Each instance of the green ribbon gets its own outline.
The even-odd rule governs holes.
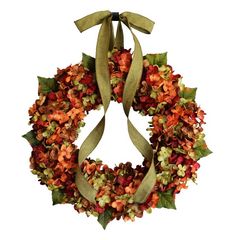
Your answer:
[[[112,50],[113,46],[119,48],[123,47],[123,33],[121,23],[123,23],[128,27],[132,34],[135,45],[132,62],[126,81],[123,94],[123,107],[127,120],[129,135],[133,143],[145,158],[151,163],[148,171],[134,195],[134,201],[138,203],[144,203],[151,192],[156,182],[156,175],[154,165],[153,151],[151,146],[147,140],[141,135],[131,122],[129,118],[129,112],[142,76],[143,64],[143,59],[142,50],[139,42],[132,30],[133,28],[144,33],[151,33],[154,23],[152,21],[145,17],[135,13],[127,12],[120,14],[116,37],[114,42],[112,22],[112,13],[109,11],[101,11],[89,15],[79,20],[75,21],[76,27],[82,32],[96,25],[101,24],[96,47],[96,75],[97,83],[99,88],[104,109],[104,115],[98,124],[87,137],[81,146],[79,151],[77,172],[75,181],[78,189],[82,195],[92,203],[97,204],[95,199],[97,192],[86,180],[81,171],[81,164],[97,146],[103,135],[105,124],[105,117],[111,98],[111,89],[108,65],[108,50]]]

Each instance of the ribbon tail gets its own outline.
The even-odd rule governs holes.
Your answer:
[[[118,49],[124,48],[124,37],[122,25],[120,20],[118,23],[116,34],[115,42],[114,47]]]
[[[114,44],[115,40],[114,41],[115,37],[114,39],[114,33],[112,21],[110,21],[110,31],[109,46],[109,51],[112,51],[114,47],[114,46],[115,42]]]

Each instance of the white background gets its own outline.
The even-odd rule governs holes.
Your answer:
[[[234,1],[202,0],[193,1],[185,0],[157,0],[151,1],[123,0],[77,0],[57,1],[42,0],[38,1],[26,0],[1,0],[0,5],[0,102],[1,106],[0,123],[1,134],[0,143],[1,154],[0,177],[1,190],[0,194],[0,239],[55,239],[59,240],[64,239],[143,239],[147,237],[154,239],[191,239],[235,239],[234,226],[235,207],[234,178],[235,165],[234,95],[235,80],[234,76],[235,36],[234,32],[235,28]],[[48,77],[53,76],[57,67],[62,68],[81,61],[81,52],[94,55],[98,26],[81,34],[76,28],[73,21],[95,11],[107,10],[123,12],[127,10],[145,15],[156,22],[152,35],[137,34],[145,53],[151,53],[168,51],[168,61],[176,71],[184,76],[184,83],[191,87],[198,87],[197,101],[207,113],[205,130],[207,142],[214,154],[200,161],[201,165],[199,172],[198,185],[190,185],[189,189],[178,195],[176,201],[177,211],[157,209],[134,222],[113,221],[105,232],[93,217],[88,218],[84,215],[78,215],[70,205],[59,205],[52,207],[50,193],[45,187],[39,185],[35,176],[30,173],[28,160],[31,148],[21,135],[29,131],[27,110],[37,97],[37,75]],[[108,117],[110,122],[104,137],[96,152],[92,156],[101,158],[112,166],[116,163],[130,161],[134,159],[134,163],[141,163],[142,159],[131,144],[126,134],[126,129],[120,127],[125,121],[120,105],[112,104]],[[97,112],[87,118],[87,125],[82,134],[80,139],[84,138],[94,124],[93,119],[97,121],[101,113]],[[147,120],[133,114],[132,119],[146,136]],[[126,46],[133,48],[133,43],[127,31]],[[115,140],[109,140],[115,135]]]

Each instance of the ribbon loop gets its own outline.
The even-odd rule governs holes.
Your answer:
[[[104,19],[112,15],[110,11],[99,11],[94,13],[93,13],[82,18],[74,22],[77,27],[78,28],[80,32],[82,32],[96,25],[98,25],[102,23]]]
[[[131,27],[139,31],[144,33],[149,34],[151,33],[154,25],[154,22],[151,20],[139,14],[130,12],[125,12],[120,15],[120,17],[121,21],[126,25],[127,25],[128,28]]]
[[[119,20],[116,33],[114,45],[115,48],[120,49],[124,47],[124,39],[122,25],[120,20]]]

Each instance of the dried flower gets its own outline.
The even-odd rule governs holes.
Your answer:
[[[84,126],[84,117],[93,109],[98,109],[102,102],[94,74],[82,64],[77,64],[63,69],[59,69],[54,79],[50,79],[50,84],[44,86],[47,92],[39,92],[39,97],[29,110],[30,122],[33,126],[33,130],[23,136],[31,143],[33,151],[30,160],[30,166],[33,174],[37,175],[41,183],[47,186],[52,193],[54,203],[71,203],[79,213],[84,212],[88,215],[94,215],[109,221],[115,218],[134,221],[135,217],[142,217],[144,211],[151,212],[151,208],[162,207],[175,208],[174,200],[175,194],[186,188],[188,180],[196,180],[198,170],[200,166],[197,160],[211,153],[205,142],[202,126],[205,113],[195,102],[196,89],[186,88],[181,82],[181,76],[174,73],[172,67],[166,64],[165,54],[150,54],[149,58],[144,59],[143,66],[143,74],[132,105],[134,110],[146,116],[153,116],[147,131],[150,131],[150,141],[153,148],[156,173],[156,183],[151,193],[143,204],[134,202],[134,196],[144,177],[150,165],[148,161],[144,160],[143,165],[134,167],[129,163],[121,163],[113,169],[99,160],[85,159],[81,169],[86,179],[97,191],[96,204],[91,203],[79,193],[75,183],[78,153],[78,148],[72,143],[76,140],[80,128]],[[129,50],[121,50],[115,49],[110,53],[109,60],[110,81],[112,90],[112,100],[122,102],[126,78],[132,62],[132,56]],[[43,78],[42,84],[48,81]],[[42,85],[39,90],[43,90]]]

